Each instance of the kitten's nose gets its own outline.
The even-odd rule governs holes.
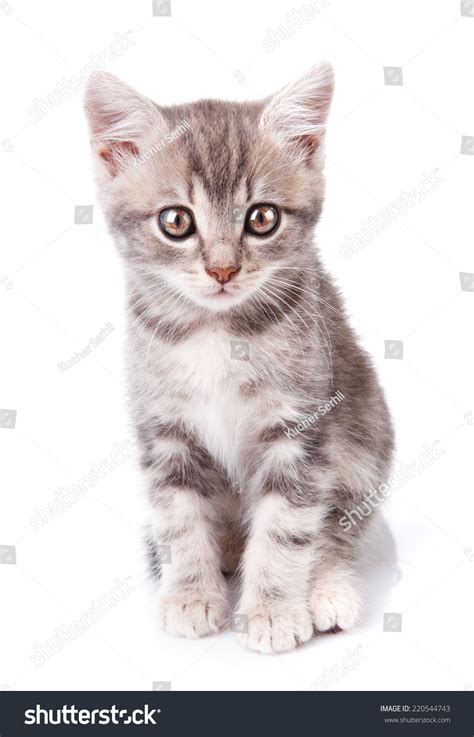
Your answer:
[[[233,276],[240,270],[240,267],[226,267],[222,268],[218,267],[205,268],[205,271],[212,277],[216,279],[219,283],[224,284],[230,281]]]

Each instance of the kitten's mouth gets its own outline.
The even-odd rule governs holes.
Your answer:
[[[241,290],[227,284],[225,284],[208,291],[205,295],[203,295],[205,302],[209,308],[217,311],[226,310],[241,302],[244,296]]]
[[[212,292],[211,297],[220,298],[233,296],[228,288],[226,289],[225,285],[223,285],[217,290]]]

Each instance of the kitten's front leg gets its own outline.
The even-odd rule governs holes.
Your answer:
[[[243,587],[238,612],[246,617],[245,623],[247,631],[241,634],[241,640],[250,648],[265,653],[289,651],[312,637],[313,631],[312,617],[308,605],[308,596],[315,535],[321,516],[319,508],[293,507],[280,493],[265,494],[259,501],[252,520],[251,529],[243,561]]]
[[[167,437],[155,438],[146,455],[150,481],[150,496],[152,504],[153,541],[161,561],[161,592],[159,616],[160,626],[168,633],[190,637],[199,637],[219,630],[227,623],[229,611],[227,586],[221,571],[221,560],[216,518],[216,507],[213,500],[216,482],[216,475],[208,458],[194,443],[186,441],[182,434],[174,433],[167,429]]]
[[[159,614],[160,627],[169,633],[190,637],[198,637],[221,630],[228,619],[228,595],[226,583],[220,568],[220,554],[208,502],[199,497],[199,493],[189,489],[174,488],[168,491],[165,504],[158,503],[156,508],[155,537],[157,545],[169,545],[165,550],[171,561],[162,565],[162,589]]]
[[[304,494],[304,477],[309,471],[305,469],[303,449],[298,443],[282,437],[263,450],[263,457],[257,477],[253,480],[256,499],[251,515],[249,534],[243,561],[243,583],[241,600],[238,609],[239,614],[245,615],[247,631],[242,633],[241,638],[248,647],[266,653],[289,651],[297,645],[310,639],[313,633],[312,617],[308,607],[313,554],[317,535],[321,528],[324,515],[324,507],[307,498],[305,504],[295,503],[298,493]]]

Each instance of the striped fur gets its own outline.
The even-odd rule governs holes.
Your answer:
[[[161,626],[175,634],[198,637],[226,626],[230,615],[225,571],[238,570],[242,593],[237,611],[247,617],[248,628],[240,635],[249,647],[264,652],[288,651],[317,631],[350,627],[357,619],[360,602],[355,568],[371,519],[346,531],[339,523],[345,509],[360,503],[368,492],[386,480],[394,441],[388,411],[373,369],[349,325],[339,293],[322,264],[313,237],[324,199],[324,129],[332,92],[332,71],[322,64],[269,99],[248,104],[207,100],[173,107],[158,107],[106,73],[92,78],[86,97],[101,200],[110,228],[125,264],[129,295],[129,365],[131,405],[148,483],[151,514],[150,554],[154,570],[161,568]],[[265,238],[247,234],[236,215],[257,202],[278,206],[282,217],[277,231]],[[197,231],[184,241],[173,241],[159,230],[157,215],[162,208],[181,205],[193,212]],[[230,266],[240,269],[221,299],[206,268]],[[296,434],[287,434],[339,391],[344,400]],[[188,125],[184,135],[157,147],[184,119]],[[169,546],[172,559],[159,565],[159,545]]]

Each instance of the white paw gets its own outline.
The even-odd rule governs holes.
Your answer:
[[[356,622],[360,613],[361,605],[359,594],[350,580],[337,579],[333,582],[327,581],[316,583],[312,591],[310,602],[314,625],[317,631],[325,632],[337,627],[343,630],[351,628]]]
[[[185,596],[180,594],[170,595],[165,595],[160,602],[159,615],[160,628],[170,634],[194,638],[201,637],[212,633],[216,633],[225,626],[229,618],[229,612],[226,597],[207,595],[203,593],[201,597],[195,595]]]
[[[239,640],[250,649],[265,653],[278,653],[293,650],[296,646],[309,640],[313,634],[313,628],[310,614],[303,605],[299,608],[293,609],[273,606],[265,604],[252,610],[245,612],[247,618],[246,623],[247,631],[239,634]]]

